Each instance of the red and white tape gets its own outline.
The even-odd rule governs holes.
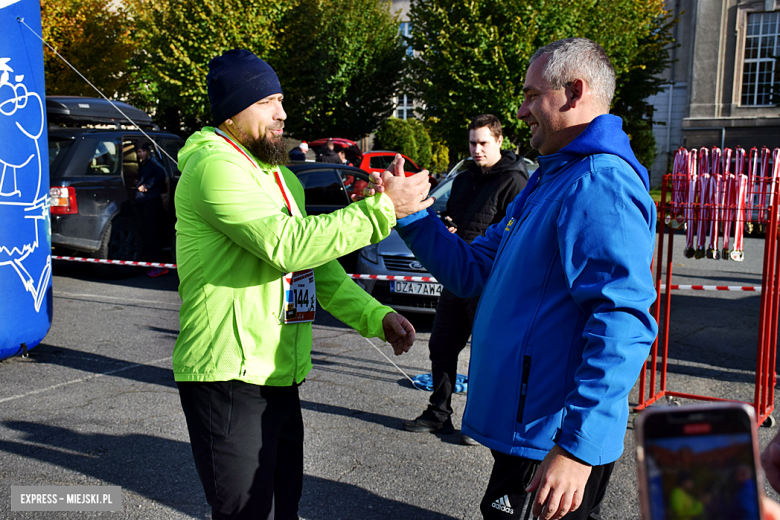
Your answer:
[[[403,281],[426,282],[437,283],[436,279],[432,277],[414,276],[385,275],[384,275],[352,274],[348,275],[354,279],[388,281]]]
[[[176,264],[149,262],[141,262],[117,260],[113,260],[89,258],[76,257],[58,256],[52,255],[52,260],[61,260],[88,263],[119,265],[141,266],[144,267],[156,267],[176,269],[177,268]]]
[[[727,291],[750,292],[761,292],[761,286],[725,286],[703,285],[676,285],[671,285],[671,290],[684,290],[707,291]],[[666,285],[662,284],[660,289],[665,290],[666,289]]]
[[[121,265],[128,265],[146,267],[161,267],[173,269],[177,268],[176,264],[148,262],[141,262],[74,257],[58,256],[53,255],[51,259],[56,260],[72,261],[90,263]],[[671,290],[721,291],[761,292],[761,286],[726,286],[704,285],[671,285]],[[406,281],[419,282],[438,283],[434,277],[418,276],[384,275],[354,274],[348,274],[351,278],[356,279],[382,281]],[[665,290],[667,285],[662,284],[660,289]]]

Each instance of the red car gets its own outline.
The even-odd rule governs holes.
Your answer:
[[[353,165],[369,173],[385,171],[395,156],[397,152],[389,151],[374,151],[362,152],[354,141],[342,138],[332,138],[335,151],[344,150],[347,161]],[[405,159],[404,168],[407,177],[422,170],[408,157],[402,154],[401,155]],[[309,143],[309,146],[318,154],[326,145],[328,138],[321,138]]]

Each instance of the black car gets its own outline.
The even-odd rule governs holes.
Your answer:
[[[345,207],[352,202],[351,197],[352,193],[361,193],[363,188],[368,185],[369,173],[355,167],[325,163],[299,162],[287,166],[297,177],[304,188],[306,205],[305,210],[308,215],[318,215],[332,212]],[[350,273],[355,273],[358,252],[354,252],[339,259],[344,268]]]
[[[160,261],[165,259],[144,257],[144,244],[149,233],[158,232],[164,246],[171,251],[171,260],[175,261],[174,234],[175,213],[173,205],[175,185],[179,174],[175,160],[184,141],[176,135],[160,131],[149,115],[125,103],[114,102],[124,114],[103,99],[60,96],[46,98],[49,154],[51,229],[53,254],[67,256],[72,254],[96,258],[138,261]],[[151,142],[154,153],[166,172],[166,184],[162,198],[164,214],[157,230],[142,229],[134,204],[139,166],[135,150],[146,142]],[[95,264],[95,269],[108,276],[127,276],[134,272],[133,267]],[[140,131],[133,123],[145,131]]]

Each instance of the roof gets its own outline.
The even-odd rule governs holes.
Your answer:
[[[326,145],[329,139],[333,141],[334,146],[339,146],[343,148],[347,148],[352,147],[359,148],[355,142],[345,138],[341,138],[336,137],[332,138],[322,138],[312,141],[308,143],[310,148],[322,146]]]
[[[46,96],[46,109],[49,122],[70,126],[89,125],[112,125],[116,127],[131,125],[134,123],[142,127],[157,129],[150,115],[126,103],[119,101],[109,101],[99,98],[92,98],[72,96]],[[118,111],[111,103],[118,107]]]

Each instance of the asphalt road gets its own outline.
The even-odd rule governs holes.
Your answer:
[[[0,497],[0,518],[94,518],[160,519],[211,518],[192,460],[185,423],[171,371],[170,357],[178,330],[179,300],[175,273],[155,280],[141,275],[121,282],[92,278],[87,265],[56,263],[54,271],[54,322],[48,337],[26,357],[0,361]],[[427,347],[432,318],[410,315],[419,333],[413,352],[396,359],[387,345],[364,339],[321,310],[314,327],[314,369],[301,389],[306,434],[304,491],[299,514],[306,520],[479,519],[478,506],[493,463],[487,448],[460,446],[458,433],[446,436],[401,432],[401,420],[415,417],[424,408],[428,394],[416,389],[376,350],[376,346],[410,375],[428,372]],[[756,351],[759,298],[756,293],[686,292],[673,295],[668,389],[752,401]],[[10,488],[23,485],[111,485],[123,488],[123,511],[108,513],[66,512],[10,512]],[[746,262],[691,260],[682,257],[684,236],[675,237],[674,284],[761,285],[762,239],[746,239]],[[624,457],[618,462],[603,508],[604,519],[639,519],[631,424]],[[458,428],[466,397],[457,394],[455,423]],[[759,429],[762,448],[775,433],[775,429]],[[467,351],[461,357],[460,372],[467,372]],[[633,406],[638,401],[636,387],[629,398]]]

